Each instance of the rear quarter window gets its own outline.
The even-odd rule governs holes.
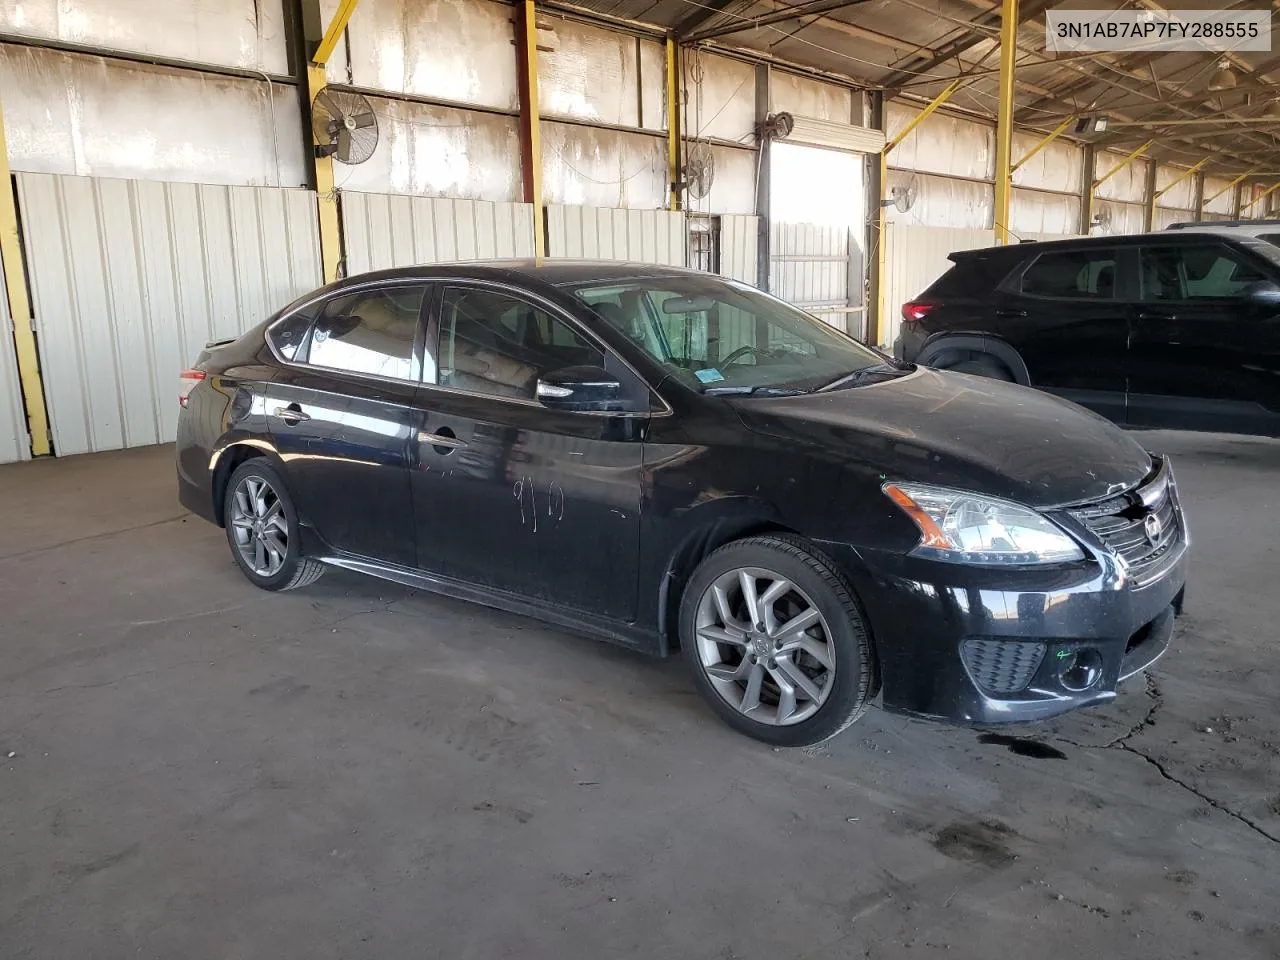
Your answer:
[[[267,339],[277,354],[286,361],[299,362],[305,361],[307,340],[316,310],[312,308],[298,311],[284,318],[272,326],[267,333]]]
[[[1011,271],[1015,262],[1004,256],[969,255],[958,257],[950,269],[925,290],[921,297],[952,298],[970,296],[980,296],[995,289]]]

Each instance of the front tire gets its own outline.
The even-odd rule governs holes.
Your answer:
[[[300,539],[298,517],[282,477],[268,460],[256,457],[240,465],[228,481],[224,503],[225,529],[233,558],[247,579],[260,588],[272,591],[296,589],[315,582],[326,571],[323,563],[299,555]]]
[[[679,620],[681,644],[700,693],[725,722],[742,733],[772,745],[793,747],[818,743],[835,736],[859,718],[876,691],[876,664],[864,618],[844,577],[803,539],[782,535],[766,535],[735,541],[713,552],[696,569],[683,594]]]

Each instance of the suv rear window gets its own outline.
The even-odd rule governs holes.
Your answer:
[[[1075,250],[1045,253],[1036,259],[1023,274],[1021,281],[1021,292],[1034,296],[1085,299],[1112,299],[1115,295],[1116,267],[1116,251],[1109,249]]]

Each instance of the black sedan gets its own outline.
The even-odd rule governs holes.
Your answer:
[[[1187,538],[1171,467],[1106,421],[1063,400],[1012,384],[896,363],[777,299],[735,282],[674,268],[609,263],[513,262],[419,267],[361,275],[330,285],[295,302],[237,340],[212,344],[183,376],[177,458],[181,500],[190,510],[225,528],[233,558],[250,582],[271,591],[305,586],[332,565],[521,613],[661,656],[682,648],[703,697],[733,727],[769,743],[796,746],[829,738],[855,720],[882,689],[884,708],[963,723],[1034,720],[1114,698],[1118,682],[1146,667],[1167,648],[1184,593]]]

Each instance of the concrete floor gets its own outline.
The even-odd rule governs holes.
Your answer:
[[[832,745],[778,752],[731,733],[697,699],[679,661],[656,662],[518,619],[340,572],[301,592],[275,596],[252,589],[233,566],[222,533],[176,506],[168,448],[0,467],[0,957],[437,958],[658,958],[992,957],[1273,958],[1280,956],[1280,663],[1279,442],[1160,433],[1148,445],[1173,452],[1196,539],[1189,609],[1172,652],[1111,707],[1016,733],[1036,736],[1064,756],[1024,756],[965,731],[872,712]]]

